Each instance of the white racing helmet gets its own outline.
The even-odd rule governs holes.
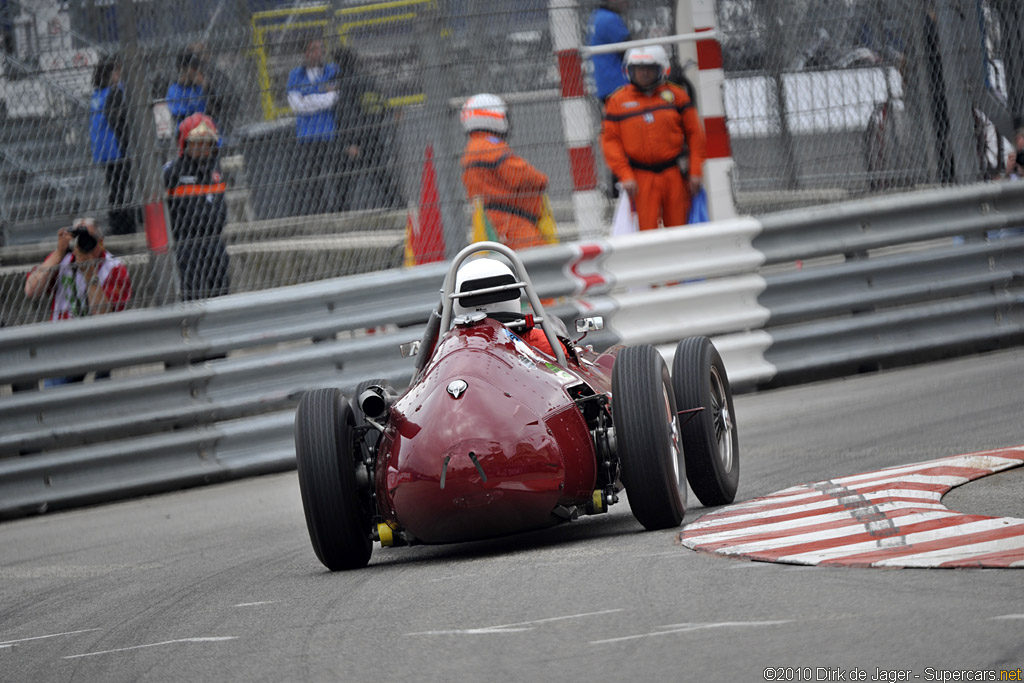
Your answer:
[[[634,67],[639,66],[658,66],[659,79],[652,85],[657,85],[663,82],[669,69],[669,58],[664,48],[657,45],[652,46],[632,48],[627,51],[624,59],[624,63],[630,82],[637,86]]]
[[[463,264],[459,269],[456,276],[455,290],[460,293],[514,283],[517,281],[511,269],[500,261],[490,258],[479,258]],[[453,315],[458,316],[478,311],[488,314],[501,313],[519,315],[522,311],[520,303],[520,293],[518,289],[511,289],[506,291],[456,299],[453,304]]]
[[[477,130],[497,133],[502,135],[507,134],[510,128],[507,105],[502,98],[496,95],[483,93],[472,96],[463,105],[460,114],[461,123],[464,131],[468,133]]]

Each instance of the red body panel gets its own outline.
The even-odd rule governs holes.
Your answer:
[[[456,327],[439,342],[421,377],[390,409],[389,422],[378,452],[376,476],[378,502],[382,515],[424,543],[453,542],[506,534],[547,526],[559,520],[551,514],[558,505],[582,504],[590,499],[597,473],[592,441],[584,418],[565,389],[585,382],[599,394],[610,391],[610,369],[614,353],[578,366],[572,360],[568,371],[493,320],[487,319],[467,327]],[[464,392],[449,392],[449,385],[460,380],[466,384]]]

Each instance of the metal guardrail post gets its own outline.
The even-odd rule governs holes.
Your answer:
[[[144,208],[144,223],[154,277],[152,283],[153,290],[150,294],[154,305],[164,305],[180,299],[177,274],[173,259],[173,239],[171,235],[169,218],[164,200],[165,192],[155,126],[146,79],[146,54],[138,47],[135,6],[133,0],[117,0],[118,31],[123,50],[123,68],[126,96],[130,111],[128,157],[133,165],[136,194]]]

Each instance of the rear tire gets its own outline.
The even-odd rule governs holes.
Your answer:
[[[357,484],[356,467],[361,466],[362,452],[354,438],[354,421],[350,404],[337,389],[324,388],[308,391],[302,396],[296,412],[295,435],[299,484],[308,531],[316,556],[332,571],[361,568],[368,564],[372,550],[371,522]]]
[[[634,516],[648,531],[679,526],[685,513],[686,495],[685,463],[679,438],[674,395],[668,370],[663,359],[652,345],[623,348],[617,356],[612,373],[612,411],[618,455],[621,463],[623,480]]]
[[[701,407],[705,408],[694,416],[683,414],[679,416],[682,441],[690,487],[702,504],[708,507],[731,503],[735,498],[739,479],[740,455],[732,394],[724,365],[718,351],[707,337],[692,337],[678,342],[673,363],[672,378],[678,409],[682,411]]]

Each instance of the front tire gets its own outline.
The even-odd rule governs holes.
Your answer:
[[[685,413],[680,416],[680,422],[686,424],[680,428],[690,487],[702,504],[708,507],[732,503],[738,487],[740,465],[738,436],[732,395],[724,364],[718,351],[707,337],[692,337],[678,342],[673,363],[672,379],[679,411],[704,408],[694,416]]]
[[[663,359],[652,345],[623,348],[617,356],[612,373],[612,410],[618,454],[622,466],[623,480],[634,516],[648,530],[677,527],[684,517],[686,500],[685,462],[681,450],[674,396],[668,370]]]
[[[307,391],[302,397],[296,411],[295,436],[299,484],[308,531],[316,555],[325,566],[333,571],[361,568],[368,564],[372,550],[371,521],[357,484],[356,468],[361,466],[362,451],[354,437],[354,420],[350,404],[337,389],[323,388]]]

